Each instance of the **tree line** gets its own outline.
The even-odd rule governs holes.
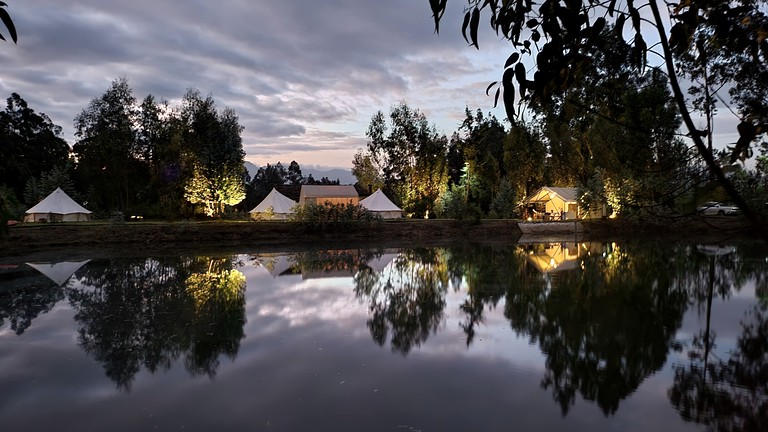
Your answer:
[[[125,77],[114,81],[104,94],[94,99],[74,119],[76,141],[71,148],[61,135],[62,128],[51,121],[49,117],[32,109],[19,94],[14,93],[7,99],[6,108],[0,114],[0,195],[5,219],[21,219],[25,211],[59,187],[98,216],[103,218],[136,215],[151,218],[179,219],[203,215],[219,217],[230,211],[247,211],[267,195],[273,187],[288,184],[339,184],[337,179],[303,177],[299,164],[293,160],[286,170],[281,163],[261,167],[251,180],[245,168],[241,133],[243,129],[234,110],[229,108],[219,109],[211,95],[203,96],[198,89],[189,89],[176,106],[150,95],[138,101]]]

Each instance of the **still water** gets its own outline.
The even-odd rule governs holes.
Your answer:
[[[53,260],[7,259],[0,261],[0,426],[4,430],[143,431],[147,430],[330,431],[695,431],[768,430],[768,258],[764,250],[745,246],[567,243],[504,246],[461,246],[444,248],[317,250],[301,252],[129,257],[61,256]]]

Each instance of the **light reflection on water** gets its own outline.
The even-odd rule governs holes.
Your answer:
[[[405,426],[422,430],[565,430],[706,430],[763,430],[766,421],[768,361],[768,262],[763,251],[743,246],[566,243],[532,244],[506,248],[467,245],[445,248],[315,250],[306,252],[115,258],[63,258],[54,262],[10,262],[0,265],[0,384],[0,423],[11,428],[39,429],[53,427],[82,430],[142,430],[152,428],[280,430],[396,430]]]

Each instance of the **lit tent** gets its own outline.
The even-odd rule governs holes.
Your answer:
[[[254,218],[275,219],[287,219],[293,212],[293,208],[296,204],[296,202],[278,192],[274,187],[271,192],[255,208],[250,211]]]
[[[360,201],[360,205],[364,207],[375,214],[380,215],[383,219],[398,218],[402,218],[402,210],[389,200],[383,192],[379,189],[368,197]]]
[[[61,222],[88,221],[91,217],[91,212],[77,203],[64,192],[61,188],[58,188],[33,207],[26,211],[25,222]]]

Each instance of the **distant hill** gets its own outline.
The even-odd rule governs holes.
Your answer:
[[[326,177],[330,180],[334,180],[338,179],[342,185],[348,184],[350,185],[356,183],[356,179],[352,174],[350,169],[330,169],[326,170],[302,167],[302,176],[307,177],[311,174],[316,180],[320,180],[322,177]],[[245,165],[252,179],[260,167],[246,160]],[[283,166],[287,168],[287,164]]]

